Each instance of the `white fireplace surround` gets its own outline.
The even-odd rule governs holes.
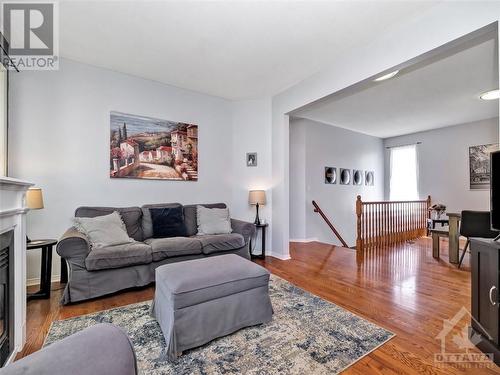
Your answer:
[[[28,188],[33,185],[31,183],[7,177],[0,177],[0,234],[13,230],[14,232],[14,258],[13,262],[14,274],[14,285],[13,287],[14,295],[12,300],[14,304],[14,314],[13,318],[14,328],[14,350],[10,355],[7,361],[7,364],[13,360],[18,352],[22,350],[26,339],[26,220],[25,215],[28,210],[25,206],[25,194]]]

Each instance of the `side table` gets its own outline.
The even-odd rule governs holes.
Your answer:
[[[266,241],[266,228],[270,225],[266,223],[264,224],[254,224],[258,234],[258,230],[261,229],[262,233],[261,243],[262,251],[260,255],[255,255],[251,253],[251,258],[256,259],[265,259]],[[250,240],[250,253],[252,250],[252,240]]]
[[[41,256],[41,265],[40,286],[40,290],[37,292],[28,294],[27,298],[28,300],[37,299],[45,299],[50,298],[51,285],[52,257],[52,250],[54,245],[57,244],[57,240],[53,239],[42,239],[40,240],[33,240],[27,243],[27,250],[31,250],[40,248],[42,253]]]

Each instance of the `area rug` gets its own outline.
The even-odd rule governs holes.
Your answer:
[[[171,374],[226,374],[230,373],[247,374],[327,374],[338,373],[351,365],[392,338],[394,334],[338,306],[309,293],[272,274],[270,285],[270,294],[275,314],[271,323],[243,329],[233,334],[213,341],[205,346],[188,351],[175,361],[169,362],[165,355],[165,342],[159,325],[149,314],[150,302],[144,302],[73,318],[53,322],[45,342],[48,345],[85,328],[101,322],[113,323],[126,331],[131,339],[136,351],[140,374],[148,375]]]

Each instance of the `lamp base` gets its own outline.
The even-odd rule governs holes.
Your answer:
[[[257,202],[256,207],[256,217],[254,223],[254,225],[259,225],[261,224],[259,216],[259,205]]]

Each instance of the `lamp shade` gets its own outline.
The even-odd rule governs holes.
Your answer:
[[[265,205],[266,203],[266,195],[264,190],[250,190],[249,193],[249,203],[250,205],[254,205],[258,204],[261,205]]]
[[[43,209],[44,207],[43,199],[42,190],[41,188],[29,188],[26,194],[26,204],[29,209]]]

